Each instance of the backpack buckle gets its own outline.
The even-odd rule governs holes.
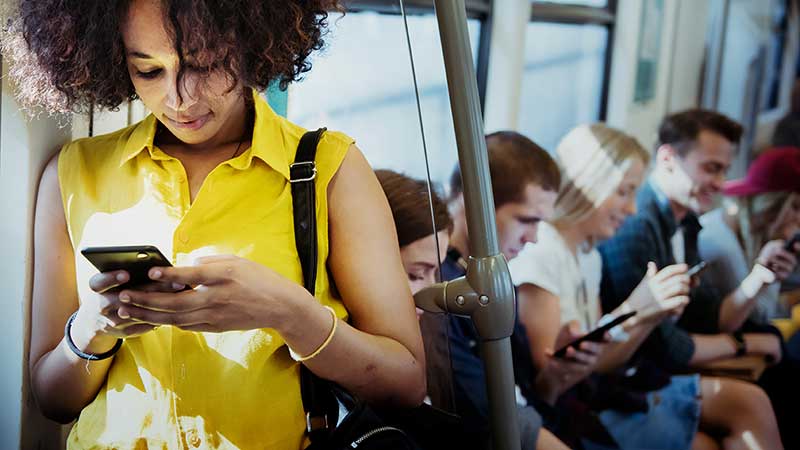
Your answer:
[[[314,416],[312,417],[311,413],[306,413],[306,432],[310,434],[318,431],[325,430],[329,428],[328,415],[324,414],[320,416]]]
[[[317,169],[314,160],[309,162],[304,162],[294,163],[290,165],[290,183],[295,183],[300,182],[311,181],[315,179],[317,174]]]

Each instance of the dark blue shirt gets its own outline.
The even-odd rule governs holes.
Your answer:
[[[603,274],[601,286],[601,296],[604,311],[612,310],[628,298],[644,277],[649,261],[655,262],[659,269],[676,263],[671,244],[671,239],[680,226],[683,230],[686,264],[692,265],[698,263],[697,236],[701,227],[695,214],[690,211],[681,222],[677,222],[666,197],[650,179],[642,187],[637,197],[637,207],[638,213],[628,218],[614,237],[599,246],[603,262]],[[690,333],[718,333],[720,295],[709,285],[705,283],[691,291],[689,304],[678,322],[665,320],[657,327],[640,348],[639,353],[652,360],[658,366],[670,372],[684,371],[695,352],[695,345]]]

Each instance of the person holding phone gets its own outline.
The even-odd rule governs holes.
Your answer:
[[[712,264],[705,277],[725,296],[720,313],[721,328],[731,331],[738,329],[748,318],[761,323],[768,323],[771,319],[790,316],[790,310],[794,303],[780,297],[780,284],[796,269],[800,244],[795,242],[787,249],[787,245],[800,230],[800,148],[767,149],[756,158],[743,178],[726,182],[722,191],[725,198],[723,206],[703,215],[700,220],[703,226],[698,239],[699,255]]]
[[[427,184],[421,180],[417,180],[396,172],[382,169],[375,172],[389,202],[398,236],[401,258],[408,277],[409,286],[413,294],[437,282],[439,266],[445,259],[453,224],[445,203],[434,191],[429,194]],[[435,406],[452,410],[452,377],[446,332],[447,316],[439,314],[427,314],[417,309],[426,350],[429,401]],[[542,427],[541,418],[532,410],[519,421],[523,450],[559,450],[568,448],[549,431]],[[490,436],[484,430],[465,429],[457,431],[459,436],[449,436],[449,448],[473,448],[478,439],[482,441],[479,447],[484,448],[489,445]],[[430,223],[432,210],[435,223]]]
[[[627,218],[614,235],[597,246],[602,257],[601,299],[604,309],[612,310],[625,301],[638,287],[650,261],[661,267],[682,262],[692,266],[700,262],[697,246],[698,232],[702,229],[697,216],[713,207],[715,196],[721,189],[742,132],[740,125],[717,112],[699,109],[690,109],[665,116],[660,125],[652,170],[636,196],[636,212]],[[701,281],[689,294],[690,300],[679,320],[662,320],[642,344],[638,353],[640,364],[650,368],[649,373],[637,374],[643,384],[656,385],[659,379],[695,371],[709,363],[742,355],[780,359],[779,340],[771,333],[752,333],[738,334],[720,333],[718,319],[720,296],[711,284]],[[713,429],[725,423],[730,433],[721,443],[724,448],[747,445],[753,435],[761,448],[782,448],[771,400],[758,385],[722,378],[700,377],[701,429]]]
[[[391,406],[418,406],[425,396],[425,363],[421,337],[387,201],[373,172],[352,139],[340,132],[325,132],[317,147],[315,180],[319,253],[315,297],[305,291],[294,237],[290,169],[303,130],[273,112],[261,94],[275,80],[286,86],[311,68],[308,56],[321,46],[329,9],[340,7],[336,1],[166,1],[94,2],[78,11],[74,2],[20,0],[4,46],[14,45],[11,73],[20,88],[20,101],[36,101],[53,110],[88,110],[90,106],[110,108],[140,98],[151,114],[141,122],[110,134],[78,140],[65,146],[47,165],[41,180],[36,207],[34,249],[35,258],[30,351],[31,388],[41,410],[48,417],[65,423],[77,419],[68,437],[67,448],[301,448],[308,444],[299,377],[301,363],[320,377],[337,383],[369,403]],[[131,278],[124,270],[98,274],[78,251],[86,246],[154,245],[175,265],[149,269],[150,284],[117,288]]]
[[[510,266],[514,282],[517,286],[521,320],[527,332],[534,364],[539,368],[542,386],[546,387],[548,367],[554,361],[552,350],[564,345],[565,329],[584,334],[612,318],[634,311],[638,314],[619,325],[621,329],[611,331],[611,340],[599,354],[595,364],[586,367],[582,378],[563,381],[555,379],[551,382],[557,385],[556,395],[585,396],[587,389],[568,391],[572,386],[583,381],[600,393],[584,400],[599,409],[599,417],[622,449],[717,448],[703,413],[710,404],[723,404],[731,400],[727,393],[734,381],[726,380],[710,380],[724,386],[722,393],[704,389],[698,375],[668,377],[655,386],[635,385],[637,376],[627,377],[625,373],[645,370],[634,356],[640,345],[661,322],[680,315],[687,303],[691,283],[687,264],[674,264],[659,269],[650,261],[645,276],[628,298],[606,316],[602,317],[600,296],[601,258],[594,245],[613,236],[625,219],[635,211],[635,194],[642,181],[649,159],[648,153],[634,138],[603,124],[577,126],[563,138],[556,149],[562,180],[553,218],[540,226],[540,242],[527,245]],[[732,420],[724,424],[730,438],[738,432]],[[770,441],[761,435],[758,440]]]
[[[507,260],[513,260],[526,243],[536,241],[539,225],[552,214],[560,179],[559,168],[547,151],[528,138],[514,131],[498,131],[485,136],[494,201],[499,249]],[[583,413],[556,409],[544,402],[534,393],[531,385],[535,375],[531,367],[525,334],[517,313],[511,340],[517,400],[517,416],[521,430],[535,429],[541,424],[570,448],[580,448],[582,438],[602,441],[606,439],[613,441],[604,428],[595,418]],[[449,315],[447,332],[452,365],[455,405],[467,428],[489,432],[489,398],[486,390],[484,365],[479,353],[479,337],[471,319]],[[450,177],[449,194],[449,208],[454,224],[446,257],[442,264],[442,276],[444,280],[453,280],[466,274],[470,240],[466,227],[467,223],[460,168],[456,166]],[[588,349],[571,350],[570,354],[582,359],[581,363],[560,365],[553,370],[557,377],[571,378],[583,370],[582,365],[593,364],[600,343],[586,343]],[[532,449],[537,442],[531,442],[532,433],[522,432],[522,449]],[[540,429],[539,437],[544,435]]]

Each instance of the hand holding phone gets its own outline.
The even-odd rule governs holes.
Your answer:
[[[581,343],[585,341],[594,342],[603,342],[606,332],[637,314],[636,311],[631,311],[617,317],[609,322],[574,340],[554,353],[554,357],[563,358],[566,354],[568,348],[571,347],[578,349]]]
[[[81,253],[102,273],[123,270],[127,271],[130,277],[129,281],[122,286],[130,287],[141,285],[153,282],[147,274],[152,267],[168,267],[172,265],[168,259],[154,246],[146,245],[138,245],[136,246],[123,246],[89,247],[82,249]]]
[[[773,272],[779,281],[785,280],[796,268],[800,254],[796,250],[798,241],[800,241],[800,235],[795,234],[791,239],[784,241],[776,239],[768,242],[762,247],[756,260],[757,263],[765,267]]]
[[[799,245],[800,243],[800,232],[796,232],[793,237],[787,241],[784,247],[784,250],[795,254],[799,254],[796,248],[798,243]]]

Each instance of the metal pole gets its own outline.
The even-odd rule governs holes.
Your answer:
[[[488,168],[488,159],[483,131],[483,123],[480,111],[476,77],[470,48],[468,30],[466,24],[466,10],[463,0],[436,0],[435,5],[444,57],[448,85],[463,183],[468,230],[476,239],[470,239],[470,251],[474,257],[491,256],[500,253],[496,232],[494,205]]]
[[[517,417],[510,340],[514,322],[515,303],[513,286],[505,259],[500,253],[496,232],[495,211],[475,71],[470,48],[464,0],[434,0],[442,45],[464,190],[464,197],[471,255],[466,278],[478,297],[480,306],[471,314],[481,339],[481,354],[484,361],[489,404],[493,449],[498,450],[519,450],[521,445]]]

